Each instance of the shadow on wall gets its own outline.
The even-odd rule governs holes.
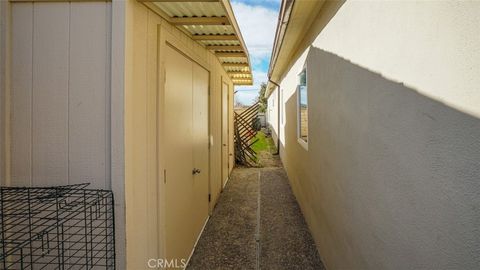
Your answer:
[[[394,82],[331,53],[312,47],[307,57],[308,75],[309,135],[308,151],[297,143],[297,100],[294,94],[286,101],[285,154],[283,160],[293,188],[316,242],[323,260],[328,269],[476,269],[480,264],[480,150],[480,120],[429,98],[400,83]]]

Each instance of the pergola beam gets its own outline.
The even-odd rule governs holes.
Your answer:
[[[218,57],[246,57],[245,53],[243,52],[218,52],[214,54]]]
[[[249,67],[249,64],[247,63],[232,63],[224,62],[223,64],[222,62],[223,66],[232,67]]]
[[[240,74],[229,74],[230,77],[234,80],[248,80],[252,78],[252,75],[248,74],[250,75]]]
[[[227,17],[172,17],[171,19],[170,17],[170,22],[175,25],[227,25],[231,24]]]
[[[236,85],[253,85],[253,81],[243,82],[237,82],[233,81],[233,84]]]
[[[247,71],[228,71],[230,72],[226,72],[230,75],[251,75],[251,72]]]
[[[193,35],[192,38],[194,40],[236,40],[238,39],[236,35]]]
[[[243,50],[242,46],[238,45],[208,45],[205,47],[209,50],[222,51],[220,50],[231,51],[243,51]]]

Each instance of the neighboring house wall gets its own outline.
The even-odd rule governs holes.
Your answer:
[[[480,180],[480,75],[480,4],[472,2],[374,2],[364,3],[348,2],[327,2],[307,35],[298,48],[298,52],[280,83],[285,92],[285,126],[283,130],[281,156],[293,189],[314,237],[323,260],[328,269],[476,269],[480,263],[479,204]],[[297,77],[306,62],[307,69],[309,116],[309,134],[308,151],[297,142],[297,100],[296,93]],[[269,123],[276,129],[276,116],[272,117],[269,107]],[[274,91],[268,100],[276,99],[278,94]]]
[[[125,135],[125,165],[127,248],[127,269],[145,269],[149,258],[165,258],[165,224],[163,218],[165,214],[163,169],[169,154],[162,150],[163,122],[162,106],[156,106],[164,103],[164,76],[165,68],[162,53],[166,48],[167,42],[187,56],[207,69],[210,73],[210,134],[213,138],[210,150],[210,190],[212,197],[211,210],[215,204],[221,191],[221,93],[222,81],[229,83],[230,97],[233,97],[233,84],[214,54],[205,49],[180,30],[169,24],[153,11],[135,0],[128,0],[126,11],[126,42]],[[234,105],[231,99],[229,108]],[[229,124],[233,126],[232,117]],[[233,136],[229,140],[233,144]],[[160,65],[156,64],[160,58]]]

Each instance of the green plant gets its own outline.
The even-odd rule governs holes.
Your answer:
[[[267,103],[268,101],[266,95],[265,97],[267,84],[264,82],[262,82],[260,86],[258,98],[258,100],[260,107],[259,111],[261,112],[265,112],[267,108]]]

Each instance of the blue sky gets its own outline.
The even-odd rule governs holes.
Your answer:
[[[251,64],[253,69],[254,82],[254,86],[237,86],[235,90],[238,91],[235,95],[235,99],[246,105],[253,103],[257,97],[260,84],[267,81],[267,76],[270,58],[278,17],[278,12],[280,5],[280,0],[232,0],[232,6],[243,37],[249,51]]]

